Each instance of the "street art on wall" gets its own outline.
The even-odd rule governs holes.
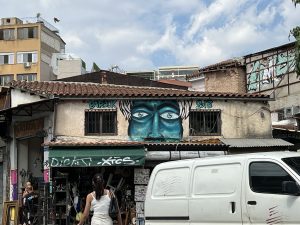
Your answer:
[[[248,92],[252,92],[259,91],[275,87],[280,81],[284,75],[295,70],[295,51],[296,50],[292,49],[287,51],[276,54],[257,60],[251,62],[247,64],[247,88]]]
[[[211,109],[213,106],[213,101],[211,100],[197,100],[196,103],[196,109]]]
[[[116,100],[91,100],[87,103],[89,104],[89,109],[95,109],[99,108],[97,109],[110,108],[116,108],[115,103],[116,105]]]
[[[161,100],[152,100],[148,101],[142,100],[137,100],[135,101],[120,101],[119,107],[121,111],[125,117],[129,122],[128,130],[128,134],[131,140],[136,141],[181,141],[183,132],[182,121],[188,117],[192,102],[192,101]]]

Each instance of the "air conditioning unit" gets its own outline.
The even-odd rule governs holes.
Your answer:
[[[25,62],[24,64],[24,68],[30,68],[31,66],[31,62]]]

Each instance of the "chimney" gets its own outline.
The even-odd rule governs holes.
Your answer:
[[[107,76],[106,72],[101,72],[101,84],[108,84],[107,80]]]

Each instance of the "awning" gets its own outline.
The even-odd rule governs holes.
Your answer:
[[[234,147],[235,148],[243,148],[262,147],[286,147],[293,146],[293,144],[288,142],[281,139],[270,138],[268,139],[244,139],[232,138],[234,139],[226,138],[220,138],[220,139],[224,144],[229,145],[230,148]]]
[[[116,166],[131,166],[144,165],[145,159],[145,148],[128,148],[116,149],[82,148],[57,148],[53,149],[49,149],[49,167],[83,167]]]

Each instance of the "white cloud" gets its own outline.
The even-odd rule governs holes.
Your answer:
[[[131,0],[115,0],[86,1],[76,0],[71,1],[49,0],[28,0],[20,8],[19,1],[15,0],[8,1],[0,0],[2,17],[27,17],[34,16],[39,12],[43,18],[53,23],[53,17],[59,18],[61,22],[53,24],[59,28],[61,36],[66,43],[66,50],[81,57],[86,61],[88,66],[95,62],[102,68],[107,68],[112,65],[119,64],[124,70],[135,69],[139,70],[152,69],[165,65],[153,57],[165,52],[164,58],[170,55],[170,63],[180,65],[187,65],[194,64],[203,66],[233,57],[235,57],[287,43],[289,30],[300,23],[300,5],[295,9],[291,0],[275,0],[271,1],[259,0],[216,0],[212,1],[202,0],[177,0],[167,1],[153,0],[149,1]],[[257,8],[263,5],[266,8]],[[165,59],[163,63],[168,63]]]

